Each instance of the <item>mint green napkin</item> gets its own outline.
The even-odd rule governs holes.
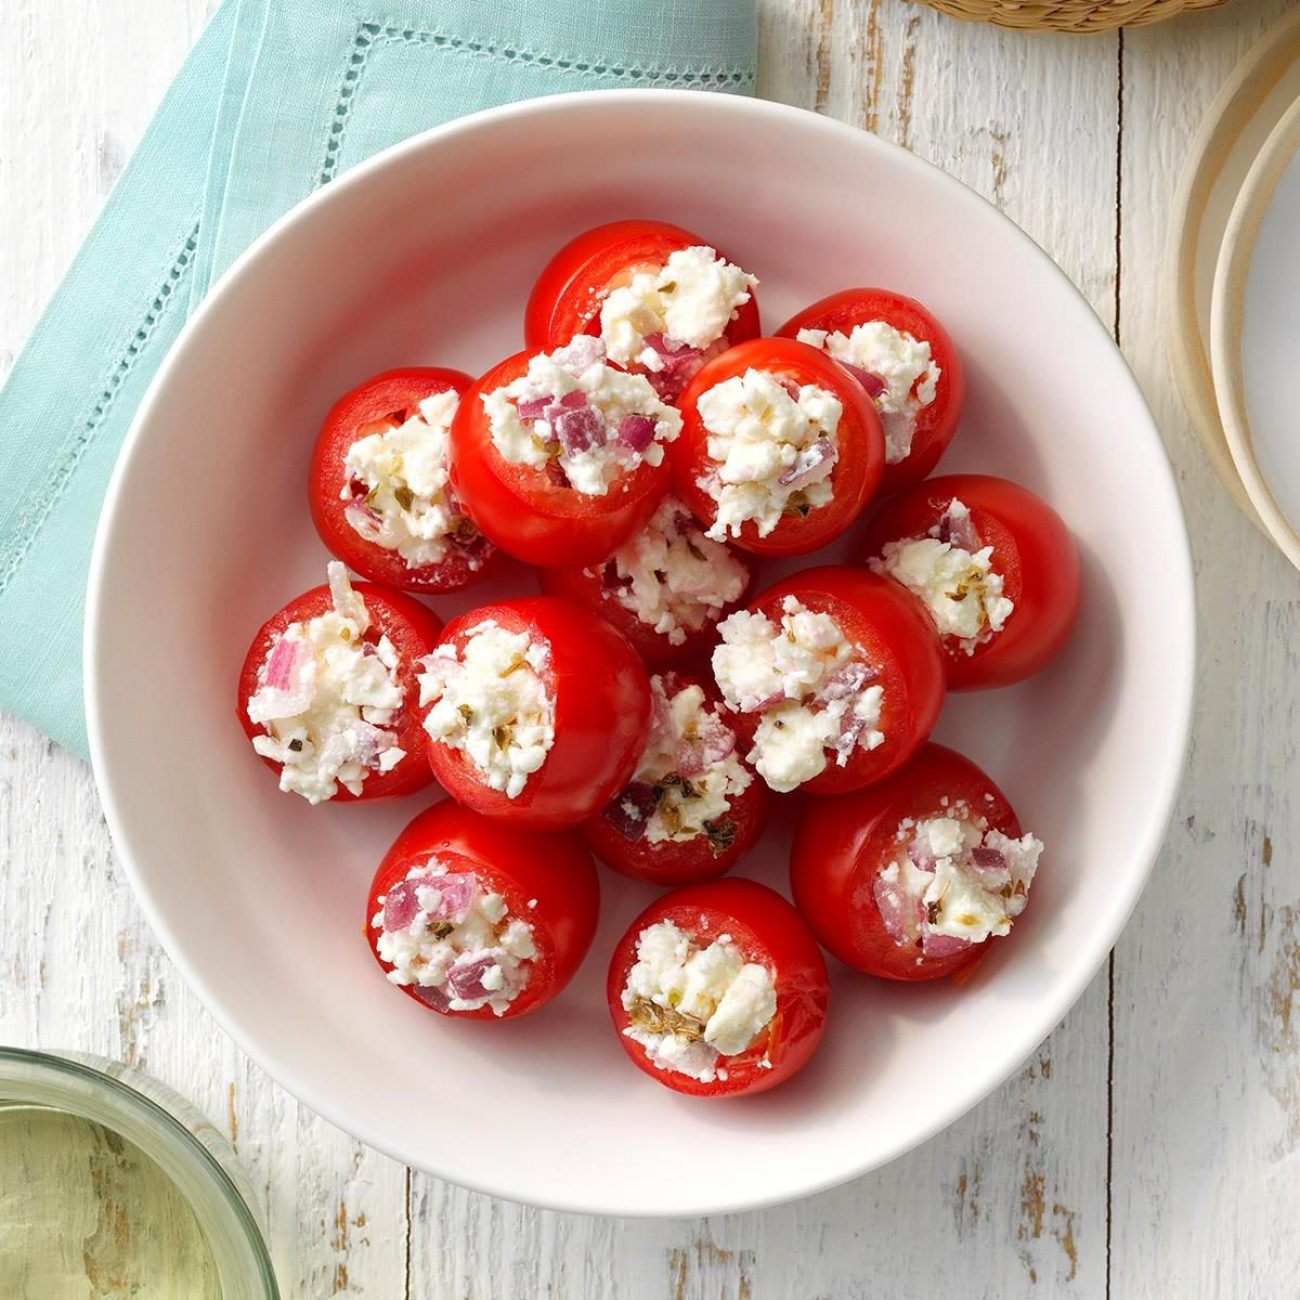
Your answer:
[[[543,94],[616,86],[679,87],[751,93],[756,59],[754,0],[399,0],[392,11],[358,0],[225,0],[188,58],[69,272],[27,343],[0,397],[0,705],[82,754],[87,748],[81,689],[81,631],[89,554],[106,484],[135,408],[181,326],[230,262],[276,218],[307,194],[364,158],[412,134],[482,108]]]

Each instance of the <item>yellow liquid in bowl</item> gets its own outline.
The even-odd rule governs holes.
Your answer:
[[[222,1292],[214,1259],[193,1210],[170,1179],[134,1144],[100,1124],[40,1105],[0,1106],[0,1298],[14,1300],[220,1300]]]

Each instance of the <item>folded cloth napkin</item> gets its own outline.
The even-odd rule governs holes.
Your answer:
[[[54,739],[83,754],[87,747],[81,688],[81,639],[86,577],[93,536],[108,479],[133,413],[168,347],[221,272],[268,225],[305,195],[380,148],[475,110],[546,93],[619,86],[676,87],[752,92],[756,49],[754,0],[392,0],[392,10],[361,0],[224,0],[172,85],[102,213],[0,393],[0,709],[32,721]]]

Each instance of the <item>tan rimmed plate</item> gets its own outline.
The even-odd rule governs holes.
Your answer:
[[[1229,219],[1213,288],[1211,311],[1211,361],[1224,435],[1237,472],[1268,533],[1296,567],[1300,566],[1300,372],[1296,357],[1300,349],[1300,97],[1269,135],[1249,172]]]
[[[1240,479],[1224,435],[1210,362],[1210,311],[1214,279],[1229,218],[1242,185],[1262,145],[1300,94],[1300,8],[1296,8],[1271,28],[1244,57],[1212,105],[1190,151],[1173,209],[1164,295],[1172,368],[1185,404],[1208,459],[1240,507],[1263,531],[1268,532]]]

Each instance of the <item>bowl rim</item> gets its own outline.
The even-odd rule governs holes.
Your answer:
[[[647,1218],[733,1213],[782,1204],[839,1186],[887,1164],[924,1143],[970,1111],[1013,1075],[1063,1019],[1101,968],[1128,921],[1147,882],[1171,820],[1189,749],[1195,682],[1196,618],[1190,539],[1167,450],[1135,375],[1107,328],[1075,284],[1031,236],[984,197],[937,166],[869,132],[803,108],[767,100],[672,89],[603,89],[556,93],[483,110],[410,137],[359,163],[285,212],[231,264],[183,328],[144,394],[115,463],[96,533],[90,567],[84,637],[84,681],[91,762],[113,841],[141,908],[166,952],[209,1012],[245,1053],[300,1102],[365,1144],[408,1166],[410,1158],[374,1134],[363,1115],[341,1115],[312,1080],[296,1075],[292,1060],[278,1056],[273,1044],[245,1033],[203,975],[187,961],[184,949],[155,903],[133,855],[131,831],[119,808],[100,701],[111,688],[100,652],[100,624],[107,619],[106,589],[119,502],[153,413],[214,309],[314,208],[367,183],[391,165],[452,139],[528,117],[602,110],[611,100],[647,109],[666,104],[687,105],[702,115],[732,114],[749,118],[758,129],[766,121],[797,122],[853,148],[877,149],[893,166],[911,169],[948,188],[977,220],[1005,223],[1031,258],[1077,302],[1117,362],[1116,381],[1126,385],[1146,423],[1131,436],[1151,439],[1162,454],[1154,459],[1152,488],[1177,526],[1174,532],[1174,570],[1167,576],[1178,607],[1168,629],[1170,644],[1179,648],[1166,675],[1178,704],[1160,771],[1150,775],[1153,814],[1132,853],[1141,866],[1115,895],[1114,924],[1076,944],[1072,971],[1049,1006],[1026,1019],[1008,1058],[937,1110],[929,1122],[864,1159],[841,1158],[820,1172],[740,1198],[718,1198],[705,1186],[694,1186],[683,1203],[647,1205],[585,1193],[528,1199],[491,1173],[471,1176],[422,1163],[415,1167],[474,1191],[562,1212]]]
[[[1227,445],[1241,480],[1269,538],[1295,567],[1300,568],[1300,532],[1279,502],[1268,477],[1256,455],[1246,402],[1247,387],[1242,346],[1248,288],[1260,232],[1281,180],[1300,154],[1300,99],[1295,101],[1275,126],[1252,165],[1230,214],[1213,286],[1210,344],[1214,386]]]
[[[251,1271],[226,1281],[259,1289],[264,1300],[279,1300],[280,1292],[266,1240],[254,1209],[219,1158],[180,1118],[134,1083],[141,1078],[138,1071],[105,1060],[103,1069],[83,1055],[0,1045],[0,1105],[47,1107],[112,1128],[112,1120],[102,1118],[85,1099],[98,1100],[126,1132],[115,1129],[160,1168],[159,1149],[188,1166],[229,1218],[229,1227],[247,1251],[240,1263]],[[210,1206],[205,1205],[199,1223],[205,1231],[210,1225]],[[175,1188],[198,1217],[193,1200],[179,1187]],[[127,1077],[115,1077],[108,1069],[121,1069]],[[54,1101],[43,1090],[60,1091]],[[237,1262],[227,1258],[218,1263],[229,1267]]]

